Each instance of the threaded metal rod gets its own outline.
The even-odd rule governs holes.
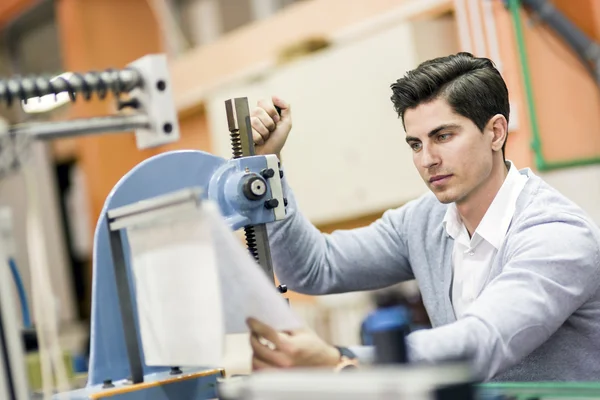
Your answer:
[[[127,68],[122,70],[110,69],[98,72],[74,73],[69,77],[61,76],[52,78],[43,76],[17,77],[4,80],[0,80],[0,102],[10,107],[14,101],[27,101],[27,99],[65,92],[69,94],[71,101],[75,101],[78,93],[86,100],[89,100],[94,93],[102,100],[110,91],[116,96],[130,91],[143,85],[142,75],[135,69]]]

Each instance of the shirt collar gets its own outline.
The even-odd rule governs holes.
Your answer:
[[[501,187],[481,221],[473,236],[478,235],[498,249],[502,243],[513,216],[517,200],[527,180],[527,176],[520,173],[511,161],[506,160],[509,167],[508,173]],[[455,203],[452,203],[448,205],[443,221],[443,225],[446,231],[452,238],[456,240],[464,229],[463,224]]]
[[[448,235],[449,235],[455,240],[459,237],[463,224],[455,203],[450,203],[447,207],[445,215],[442,224]]]

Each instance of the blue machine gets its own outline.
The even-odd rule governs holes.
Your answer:
[[[96,227],[94,239],[91,338],[91,348],[88,387],[57,396],[57,398],[74,400],[109,398],[117,400],[149,399],[153,400],[172,399],[208,399],[216,397],[216,381],[225,374],[219,365],[198,366],[194,369],[181,369],[177,366],[151,367],[145,365],[138,320],[128,242],[124,231],[111,229],[111,211],[136,204],[147,204],[158,197],[191,188],[201,188],[201,198],[209,199],[218,204],[222,215],[233,230],[245,228],[249,249],[266,273],[273,275],[265,223],[285,218],[285,200],[282,196],[281,177],[277,156],[254,156],[247,99],[231,99],[226,103],[235,158],[228,160],[200,151],[176,151],[161,154],[146,160],[135,167],[118,182],[106,200]],[[280,292],[285,292],[285,287],[279,286]]]

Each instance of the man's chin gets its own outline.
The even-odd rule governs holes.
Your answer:
[[[449,193],[445,192],[439,192],[433,191],[434,194],[440,203],[445,204],[449,204],[457,201],[456,197]]]

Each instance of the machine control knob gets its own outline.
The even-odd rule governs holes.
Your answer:
[[[275,171],[271,168],[265,168],[267,169],[263,169],[261,172],[262,177],[266,179],[269,179],[275,176]]]
[[[257,175],[254,175],[247,178],[246,179],[243,185],[243,189],[242,190],[245,197],[250,200],[259,200],[265,196],[267,191],[267,186],[265,181]]]
[[[279,201],[276,199],[270,199],[266,201],[265,202],[265,208],[269,209],[273,209],[279,206]]]
[[[288,290],[286,285],[280,285],[276,288],[278,289],[281,294],[282,292],[282,294],[287,292]]]

